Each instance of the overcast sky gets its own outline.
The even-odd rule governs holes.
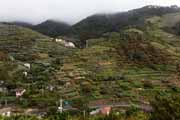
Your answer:
[[[147,5],[164,5],[162,6],[176,5],[180,6],[180,0],[0,0],[0,21],[22,21],[31,22],[35,24],[36,24],[45,20],[50,19],[54,19],[64,21],[71,23],[74,23],[90,15],[97,13],[108,13],[126,11],[132,9],[141,7]]]

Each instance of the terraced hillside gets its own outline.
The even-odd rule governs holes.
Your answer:
[[[150,33],[152,37],[153,36],[157,39],[155,39],[150,43],[153,45],[159,48],[160,49],[167,51],[172,54],[173,54],[175,58],[173,59],[179,59],[179,41],[180,37],[175,34],[174,34],[171,32],[170,31],[174,30],[173,29],[177,24],[180,18],[180,14],[178,13],[171,13],[173,14],[168,14],[161,17],[155,17],[157,16],[147,19],[148,23],[149,21],[154,27],[154,29],[149,29],[149,35]],[[175,31],[174,33],[176,33]]]
[[[153,97],[151,96],[157,92],[171,91],[171,87],[168,87],[169,84],[163,83],[165,81],[170,77],[176,74],[176,62],[179,58],[178,55],[174,61],[174,54],[170,54],[169,49],[164,50],[160,49],[150,42],[146,40],[142,43],[141,38],[136,40],[140,40],[137,44],[136,41],[130,41],[134,44],[130,44],[128,49],[124,48],[122,44],[121,37],[117,37],[119,33],[111,33],[108,40],[106,38],[94,39],[88,41],[89,47],[79,51],[73,55],[73,59],[71,55],[72,62],[68,62],[73,68],[70,69],[75,69],[80,68],[85,70],[88,75],[84,76],[87,79],[82,79],[80,83],[84,83],[85,88],[82,90],[82,94],[86,95],[88,94],[89,99],[111,98],[113,97],[121,99],[125,99],[135,101],[133,100],[141,101],[141,98],[147,99]],[[144,46],[142,49],[139,49],[141,45]],[[128,42],[126,40],[126,46],[128,46]],[[130,51],[132,49],[136,52]],[[133,36],[135,40],[135,35],[133,35]],[[120,50],[121,54],[118,54]],[[147,94],[142,96],[141,94]],[[143,60],[141,63],[141,59]],[[152,61],[155,59],[156,61]],[[148,48],[151,47],[151,49]]]
[[[28,54],[33,46],[37,40],[41,39],[45,39],[49,38],[31,30],[13,25],[4,24],[0,24],[0,44],[1,42],[0,50],[4,52],[11,53],[17,53],[22,52],[20,53],[26,52]],[[31,53],[33,52],[32,50]]]
[[[91,102],[101,100],[110,101],[110,106],[114,103],[119,107],[123,106],[124,104],[128,106],[135,105],[140,106],[149,105],[149,101],[157,94],[164,95],[173,93],[178,94],[180,90],[178,67],[180,56],[179,47],[179,36],[166,32],[164,22],[166,16],[155,17],[148,18],[143,28],[140,28],[135,26],[127,28],[118,32],[111,32],[104,34],[99,38],[86,40],[86,48],[81,49],[77,48],[68,48],[48,37],[33,31],[26,28],[5,24],[0,24],[0,82],[1,94],[0,101],[3,106],[7,105],[15,106],[23,111],[29,108],[37,108],[46,111],[57,110],[60,99],[64,99],[69,104],[80,109],[85,106],[92,108]],[[20,89],[27,89],[23,96],[17,98],[15,92]],[[29,63],[30,67],[26,66]]]
[[[0,24],[1,28],[0,35],[1,33],[0,40],[0,56],[1,54],[0,61],[0,80],[2,84],[0,85],[2,89],[0,93],[1,95],[0,101],[1,101],[3,105],[6,100],[8,104],[18,105],[19,104],[23,106],[22,104],[27,103],[26,106],[35,106],[41,102],[45,104],[49,102],[55,104],[61,91],[61,86],[57,86],[54,73],[59,70],[63,61],[64,57],[73,54],[74,49],[64,47],[63,45],[54,41],[50,38],[39,33],[33,31],[29,29],[13,25],[7,24]],[[26,95],[19,101],[17,101],[15,91],[18,89],[26,89]],[[51,90],[56,88],[56,89],[60,90],[56,92],[52,92]],[[42,106],[44,105],[39,105]]]

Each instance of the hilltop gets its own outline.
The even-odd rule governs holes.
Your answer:
[[[44,22],[37,25],[33,27],[33,30],[35,30],[44,34],[52,37],[56,37],[62,35],[64,35],[69,29],[70,27],[71,26],[66,23],[53,20],[48,20]]]

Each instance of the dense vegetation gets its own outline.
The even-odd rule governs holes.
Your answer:
[[[109,32],[113,32],[121,30],[125,27],[130,26],[143,26],[145,22],[145,18],[146,19],[153,16],[161,16],[166,14],[171,13],[179,12],[180,10],[178,7],[174,6],[170,7],[152,6],[145,6],[145,7],[138,9],[132,10],[127,12],[112,14],[99,14],[88,17],[87,18],[72,26],[72,32],[80,38],[78,39],[81,39],[83,43],[82,44],[84,43],[84,40],[100,37],[103,33]]]

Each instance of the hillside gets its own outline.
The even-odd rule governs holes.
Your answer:
[[[15,106],[19,106],[23,107],[23,103],[28,100],[28,103],[26,107],[35,106],[38,108],[38,103],[43,101],[46,105],[45,97],[41,91],[46,88],[45,92],[47,92],[48,98],[51,99],[49,102],[54,104],[57,99],[58,92],[52,93],[48,87],[51,86],[51,82],[53,85],[57,83],[54,82],[55,76],[54,74],[56,70],[59,70],[63,61],[64,57],[73,54],[74,49],[69,48],[65,47],[61,44],[54,41],[50,38],[34,31],[30,29],[10,24],[0,23],[0,45],[1,43],[0,50],[0,80],[2,84],[0,84],[1,91],[0,92],[1,97],[0,98],[1,103],[4,105],[4,101],[8,101],[8,104]],[[17,89],[27,89],[26,94],[23,99],[18,102],[15,94]],[[43,104],[39,104],[45,107]],[[31,67],[24,66],[26,65]],[[53,96],[52,98],[49,96]]]
[[[146,6],[141,8],[132,10],[125,12],[118,13],[114,14],[99,14],[87,17],[87,18],[72,26],[71,31],[73,33],[76,35],[84,42],[83,40],[86,40],[92,38],[100,37],[103,33],[110,32],[116,32],[123,29],[124,27],[131,26],[139,26],[139,27],[143,26],[146,18],[156,16],[161,16],[166,14],[171,13],[179,12],[180,10],[178,7],[173,7],[175,6],[170,7],[152,6]]]
[[[3,39],[1,36],[1,42],[8,52],[2,51],[2,55],[7,54],[9,58],[7,61],[1,60],[1,76],[0,80],[4,81],[3,86],[7,89],[8,93],[0,93],[5,97],[1,97],[1,101],[8,100],[8,103],[27,108],[30,107],[42,108],[48,111],[51,107],[56,108],[56,102],[61,98],[71,102],[73,106],[80,107],[77,103],[85,99],[87,103],[94,100],[116,98],[117,104],[126,101],[126,104],[134,103],[141,106],[144,102],[148,102],[152,96],[159,92],[167,91],[163,93],[166,94],[177,91],[172,90],[172,86],[178,89],[179,83],[169,80],[168,78],[174,75],[176,71],[176,61],[180,58],[169,48],[163,49],[156,45],[162,44],[154,43],[148,33],[135,29],[129,29],[121,33],[108,33],[110,34],[98,39],[89,40],[89,47],[82,49],[72,49],[63,47],[63,46],[52,41],[47,37],[27,29],[10,25],[0,25],[4,27],[1,34],[5,35]],[[13,90],[26,88],[27,91],[20,101],[15,104],[16,98]],[[23,63],[31,63],[31,69],[29,70],[23,66]],[[23,76],[23,71],[27,71],[28,76]],[[10,32],[13,29],[17,33]],[[27,34],[29,38],[25,38]],[[140,100],[142,96],[144,100]],[[8,35],[5,34],[8,30]],[[164,82],[165,79],[169,82]],[[3,41],[4,38],[8,40]]]
[[[55,37],[62,35],[64,35],[69,29],[70,27],[71,26],[66,23],[56,21],[52,20],[48,20],[46,21],[34,26],[32,29],[37,31],[43,34],[48,36]]]
[[[80,39],[85,41],[85,48],[70,47],[64,46],[61,42],[27,28],[5,23],[0,23],[0,102],[3,107],[9,106],[16,113],[26,113],[30,109],[36,109],[40,113],[44,112],[47,116],[55,114],[59,106],[60,99],[64,99],[63,106],[68,111],[74,110],[77,112],[84,110],[90,111],[105,106],[112,106],[114,111],[118,112],[123,115],[126,115],[127,111],[136,110],[142,112],[137,115],[147,116],[143,111],[152,112],[151,100],[154,96],[179,95],[180,89],[179,72],[180,50],[180,36],[174,32],[178,31],[174,28],[180,21],[179,7],[167,7],[147,6],[142,8],[114,15],[98,15],[94,17],[90,17],[74,26],[73,29],[78,29],[77,36],[82,29],[86,38]],[[48,22],[40,28],[46,31],[50,27],[56,27],[55,23]],[[19,97],[16,96],[16,91],[25,89],[25,93]],[[51,30],[53,34],[57,32]],[[120,17],[124,18],[119,21]]]
[[[23,52],[27,54],[29,54],[27,53],[33,50],[31,50],[36,41],[40,39],[47,39],[48,37],[36,32],[29,29],[6,23],[5,24],[1,23],[0,24],[0,44],[1,42],[0,50],[9,53],[13,53],[18,54],[18,52],[22,53]]]
[[[60,22],[55,20],[47,20],[37,25],[32,25],[28,23],[24,22],[14,22],[15,25],[26,27],[30,28],[43,34],[51,37],[66,36],[77,39],[81,40],[76,42],[80,47],[84,47],[85,43],[85,40],[93,38],[97,38],[101,36],[103,33],[110,32],[117,32],[129,26],[143,27],[147,18],[152,18],[150,17],[156,16],[160,17],[167,14],[180,12],[180,8],[177,7],[179,6],[174,6],[166,7],[149,5],[144,7],[132,10],[130,10],[126,12],[122,12],[111,14],[96,14],[88,17],[71,26],[64,22]],[[179,25],[173,26],[173,30],[171,29],[167,29],[172,32],[178,31],[176,30],[179,29],[175,26],[179,26]],[[170,18],[172,16],[166,16],[167,18],[169,17]]]

